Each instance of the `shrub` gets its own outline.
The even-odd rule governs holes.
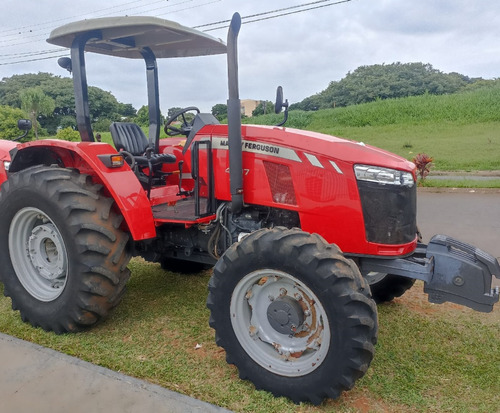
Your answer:
[[[92,125],[94,131],[99,132],[108,132],[111,124],[112,122],[111,120],[106,118],[101,118],[103,119],[100,119]]]
[[[413,159],[413,163],[416,165],[417,169],[417,174],[420,178],[423,182],[429,173],[432,166],[432,164],[433,158],[424,153],[418,153]]]
[[[4,139],[11,140],[16,138],[23,133],[18,129],[17,124],[18,120],[21,119],[26,118],[26,115],[21,109],[9,107],[11,106],[0,105],[0,139]],[[29,137],[33,136],[31,130],[28,135]]]
[[[79,141],[80,139],[80,135],[78,131],[74,130],[70,127],[66,127],[68,128],[61,129],[57,131],[56,138],[59,139],[69,141]]]
[[[76,119],[74,116],[64,115],[66,116],[61,116],[59,122],[59,126],[64,129],[65,128],[71,127],[72,129],[76,129],[77,126]]]

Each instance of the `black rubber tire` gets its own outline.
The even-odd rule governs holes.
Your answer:
[[[384,278],[377,282],[369,284],[373,298],[377,304],[391,301],[395,298],[401,296],[414,285],[415,279],[405,277],[391,274],[387,274]]]
[[[374,355],[374,349],[377,339],[377,310],[374,302],[371,298],[369,288],[353,261],[346,259],[337,247],[329,244],[317,234],[309,234],[298,229],[276,228],[255,231],[230,247],[216,264],[210,281],[207,305],[211,312],[209,325],[215,329],[216,343],[225,349],[227,362],[237,366],[240,378],[252,381],[257,389],[264,389],[278,396],[286,396],[296,403],[308,401],[318,405],[325,398],[338,398],[342,391],[351,389],[356,381],[365,374]],[[255,360],[244,348],[245,336],[240,340],[233,324],[246,312],[252,313],[251,317],[255,317],[250,301],[254,295],[254,289],[260,289],[263,281],[265,286],[269,277],[263,277],[250,288],[246,294],[247,302],[239,315],[231,307],[240,290],[246,291],[238,285],[264,269],[277,272],[291,277],[303,291],[308,290],[318,299],[324,313],[318,313],[329,321],[321,328],[321,334],[329,333],[320,339],[318,354],[324,351],[320,361],[309,362],[306,375],[300,370],[289,369],[287,361],[283,363],[272,351],[282,345],[270,339],[269,351],[276,360],[276,364],[284,368],[285,374],[277,374],[273,368]],[[284,344],[291,344],[300,336],[281,334]],[[309,357],[306,350],[291,361]],[[255,329],[266,329],[264,322]],[[262,347],[262,341],[259,336],[257,347]],[[248,332],[253,331],[250,324]],[[269,314],[270,306],[265,311]]]
[[[105,317],[120,301],[125,291],[125,286],[131,274],[127,267],[130,257],[128,245],[129,236],[120,229],[123,217],[113,210],[113,200],[102,195],[100,191],[101,185],[93,184],[89,176],[81,174],[77,171],[53,166],[36,166],[10,175],[9,179],[3,185],[0,192],[0,209],[2,213],[0,224],[0,261],[2,265],[0,276],[4,286],[4,295],[12,298],[12,309],[19,310],[23,321],[58,334],[86,329]],[[66,270],[61,273],[65,281],[61,292],[46,299],[40,299],[23,286],[9,253],[9,234],[12,220],[26,210],[41,211],[45,221],[57,228],[63,251],[67,257]],[[21,276],[26,281],[26,273],[37,274],[32,260],[28,257],[25,261],[26,269]],[[28,246],[28,239],[14,235]]]

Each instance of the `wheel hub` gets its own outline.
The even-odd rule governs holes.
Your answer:
[[[304,313],[299,303],[291,297],[285,296],[277,299],[270,304],[267,311],[267,318],[272,327],[279,333],[289,335],[294,334],[304,321]]]
[[[366,274],[363,274],[369,285],[375,284],[383,280],[387,275],[387,273],[383,273],[373,271]]]
[[[47,215],[37,208],[27,207],[18,211],[12,219],[9,232],[9,250],[14,270],[20,282],[29,294],[41,301],[49,302],[57,298],[63,291],[67,280],[68,262],[65,244],[62,236],[57,227]]]
[[[48,223],[37,226],[33,229],[28,241],[28,249],[29,257],[33,265],[42,277],[48,280],[53,280],[62,276],[66,272],[64,259],[59,253],[62,247],[60,243],[59,237],[53,224]]]
[[[277,374],[290,377],[301,376],[313,371],[321,364],[328,352],[330,341],[330,331],[327,315],[317,296],[302,282],[290,274],[272,269],[261,269],[250,273],[240,280],[233,292],[230,308],[232,325],[239,341],[250,357],[264,368]]]

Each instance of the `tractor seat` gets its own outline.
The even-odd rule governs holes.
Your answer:
[[[169,154],[158,154],[152,153],[148,140],[141,128],[137,124],[129,122],[115,122],[110,125],[110,130],[113,142],[118,152],[119,151],[123,150],[133,155],[136,162],[141,166],[156,165],[163,163],[172,163],[176,161],[175,155]]]

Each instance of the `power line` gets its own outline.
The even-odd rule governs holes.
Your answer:
[[[178,9],[173,12],[176,12],[183,11],[192,9],[203,6],[215,3],[222,1],[223,0],[213,0],[199,5],[187,7],[182,9]],[[163,16],[168,13],[164,13],[162,14],[158,14],[158,16]]]
[[[67,20],[71,20],[85,16],[92,15],[128,5],[136,3],[143,3],[135,8],[139,8],[148,5],[155,4],[166,0],[157,0],[151,3],[144,4],[144,1],[140,0],[134,0],[126,3],[112,6],[92,12],[57,19],[44,22],[16,28],[10,29],[0,30],[0,34],[11,32],[17,32],[10,35],[11,36],[19,35],[21,30],[30,28],[31,29],[35,27],[46,26],[53,27],[55,23],[58,23]],[[124,11],[132,10],[133,8],[117,10],[116,13],[120,13]],[[186,0],[189,1],[194,1],[192,0]]]
[[[242,17],[242,20],[276,13],[288,10],[300,8],[314,4],[323,3],[333,1],[331,0],[319,0],[311,2],[288,7],[259,13]],[[192,28],[199,28],[211,26],[220,24],[229,23],[232,21],[230,20],[224,20],[216,22],[195,26]],[[348,0],[346,1],[352,1]]]
[[[0,47],[5,47],[16,46],[33,43],[34,41],[30,40],[26,41],[25,39],[39,38],[47,36],[47,27],[51,28],[55,26],[55,23],[60,23],[66,21],[72,21],[85,16],[104,17],[111,15],[108,11],[128,4],[141,3],[140,5],[133,7],[119,9],[114,11],[112,14],[116,14],[123,13],[142,8],[170,0],[158,0],[144,4],[141,0],[136,0],[123,4],[117,5],[91,12],[70,17],[61,18],[59,19],[36,24],[29,26],[25,26],[15,29],[7,29],[3,31],[0,31],[1,37],[0,43],[10,43],[5,45],[0,45]],[[182,5],[188,3],[200,0],[178,0],[178,2],[160,7],[140,11],[141,14]],[[16,37],[24,33],[28,34],[23,37],[24,40],[17,43],[11,43],[13,41],[12,37]],[[3,33],[14,32],[16,33],[5,34]],[[175,9],[172,13],[179,11]]]
[[[140,11],[141,15],[143,13],[148,13],[157,11],[162,9],[169,8],[181,5],[195,1],[200,1],[198,0],[185,0],[183,1],[178,2],[180,3],[171,4],[151,9],[145,10]],[[133,10],[142,7],[159,3],[164,1],[166,0],[159,0],[152,3],[150,3],[146,5],[119,10],[118,13],[121,13]],[[206,4],[201,4],[203,5],[198,5],[189,7],[187,8],[174,10],[173,13],[180,11],[189,9],[199,7]],[[215,0],[218,1],[222,1],[220,0]]]
[[[295,11],[284,13],[274,16],[272,16],[264,18],[257,19],[245,22],[242,24],[252,23],[260,21],[272,19],[277,17],[281,17],[289,15],[296,14],[303,12],[321,8],[323,8],[335,5],[339,5],[339,4],[351,2],[353,0],[341,0],[333,3],[317,6]]]
[[[261,13],[249,16],[242,17],[242,24],[247,24],[261,21],[268,20],[289,15],[296,14],[312,10],[350,2],[351,0],[341,0],[334,2],[330,2],[333,0],[319,0],[313,2],[281,9]],[[213,31],[229,27],[229,25],[224,23],[229,23],[231,20],[227,20],[194,27],[195,28],[205,27],[220,24],[225,24],[218,27],[208,29],[203,31],[206,32]],[[300,10],[296,10],[278,14],[271,16],[266,15],[277,13],[288,10],[296,9],[301,8]],[[302,8],[311,5],[320,3],[324,3],[328,1],[328,4],[322,4],[307,8]],[[257,19],[245,21],[243,20],[255,17],[259,17],[260,16],[268,16],[266,17],[261,17]]]
[[[353,0],[338,0],[334,2],[331,0],[316,0],[316,1],[274,10],[254,14],[242,17],[242,24],[246,24],[258,22],[300,13],[312,10],[350,2]],[[18,53],[3,55],[13,60],[18,59],[16,61],[0,63],[0,66],[10,65],[49,59],[62,56],[62,55],[21,60],[19,59],[57,53],[60,51],[54,49],[35,52]],[[218,25],[218,27],[211,28],[203,31],[207,32],[227,28],[230,20],[221,21],[195,26],[192,28],[200,28]],[[174,12],[191,9],[218,2],[222,0],[213,0],[208,2],[173,11]],[[143,11],[148,12],[191,2],[196,0],[186,0],[172,5],[166,6],[151,10]],[[19,45],[24,43],[11,44],[13,45]],[[134,1],[125,4],[136,3]],[[149,4],[159,3],[158,1]]]
[[[28,33],[34,33],[45,32],[41,34],[34,34],[23,37],[23,40],[16,43],[10,43],[14,40],[8,38],[14,36],[18,36],[22,32],[1,36],[5,39],[0,40],[0,48],[32,44],[38,41],[45,40],[45,37],[48,36],[47,30],[43,28],[33,30],[31,28]],[[53,28],[55,22],[60,22],[88,15],[99,17],[104,17],[109,15],[109,13],[102,15],[95,15],[101,12],[126,5],[141,2],[136,0],[123,4],[114,6],[77,16],[63,18],[48,22],[36,24],[32,26],[27,26],[17,29],[9,29],[17,31],[24,28],[30,28],[44,26],[52,26]],[[175,3],[151,9],[139,11],[142,14],[157,11],[162,9],[175,7],[201,0],[179,0]],[[126,12],[163,2],[169,0],[158,0],[130,8],[121,9],[114,12],[114,14]],[[195,8],[221,1],[223,0],[213,0],[209,2],[191,6],[186,8],[182,8],[170,11],[172,14],[177,12]],[[27,39],[39,39],[37,40],[25,40]],[[3,45],[1,43],[9,43]],[[1,30],[0,33],[4,33]]]
[[[43,23],[32,24],[28,26],[22,26],[17,28],[7,29],[1,30],[0,32],[3,36],[1,37],[10,36],[14,36],[20,34],[23,29],[32,29],[33,27],[37,27],[50,25],[54,25],[54,23],[58,23],[67,20],[69,20],[80,17],[90,14],[89,12],[85,14],[81,14],[77,16],[73,16],[61,18],[53,20],[42,22]],[[124,4],[129,4],[133,3],[140,2],[140,0],[136,0]],[[118,6],[113,6],[102,10],[112,9]],[[9,32],[17,32],[10,35],[4,35]],[[103,11],[100,10],[96,12]],[[122,6],[124,5],[119,5]]]
[[[38,58],[23,60],[12,62],[0,63],[0,66],[11,65],[15,64],[31,62],[36,61],[52,59],[60,57],[64,57],[67,56],[67,53],[63,54],[61,54],[59,55],[46,57]]]
[[[54,49],[41,51],[35,52],[27,52],[17,53],[7,54],[3,54],[2,57],[16,58],[25,57],[29,57],[38,55],[58,53],[62,51],[59,47],[58,49]]]

